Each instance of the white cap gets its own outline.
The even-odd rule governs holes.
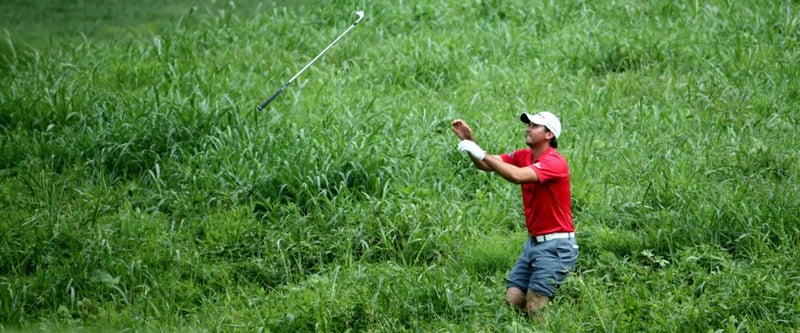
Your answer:
[[[558,118],[553,114],[547,111],[543,111],[536,114],[532,115],[528,113],[522,113],[520,116],[520,120],[525,123],[528,124],[532,123],[545,126],[549,131],[553,133],[556,138],[560,137],[561,129],[561,124]]]

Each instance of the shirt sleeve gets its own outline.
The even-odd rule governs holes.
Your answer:
[[[499,155],[500,157],[505,163],[514,164],[513,161],[514,161],[513,157],[513,153],[505,153],[507,154],[503,154]]]
[[[514,165],[520,167],[522,167],[527,166],[523,163],[521,163],[520,157],[524,155],[524,154],[521,149],[516,151],[499,155],[500,158],[506,163]],[[530,162],[529,160],[528,163]]]
[[[569,177],[569,170],[566,161],[561,157],[557,155],[548,155],[538,158],[540,159],[530,166],[536,173],[539,179],[540,183],[545,183],[554,179]]]

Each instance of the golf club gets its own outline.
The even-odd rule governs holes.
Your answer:
[[[352,29],[363,19],[365,15],[363,11],[356,11],[355,13],[358,17],[356,21],[350,26],[331,43],[297,73],[290,79],[279,88],[273,95],[268,98],[258,106],[257,110],[259,111],[263,110],[266,106],[280,94],[298,77],[305,71],[334,45]]]

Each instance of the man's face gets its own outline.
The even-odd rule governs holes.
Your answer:
[[[534,124],[530,122],[526,130],[526,144],[529,146],[534,146],[539,144],[542,142],[549,142],[552,137],[552,133],[548,131],[543,125]]]

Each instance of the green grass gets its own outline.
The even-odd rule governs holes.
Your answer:
[[[261,10],[271,11],[275,3],[267,2],[259,5],[251,2],[237,3],[211,0],[202,2],[183,0],[157,1],[149,0],[137,1],[68,1],[64,0],[42,1],[7,0],[0,3],[0,22],[6,38],[10,37],[21,47],[47,48],[60,46],[66,43],[105,39],[123,41],[145,37],[150,37],[161,32],[165,27],[169,27],[180,21],[193,21],[199,15],[227,12],[245,14]]]
[[[431,3],[397,2],[258,4],[178,2],[3,2],[0,20],[7,32],[0,54],[0,321],[0,331],[383,331],[650,331],[791,332],[800,327],[799,232],[798,76],[798,4],[790,1],[691,2],[629,1],[602,3],[445,0]],[[506,275],[525,238],[518,187],[474,169],[468,159],[455,151],[456,139],[448,129],[451,119],[466,118],[483,147],[493,154],[523,147],[519,111],[544,109],[560,114],[564,128],[560,149],[571,164],[574,212],[582,252],[576,269],[544,314],[547,322],[533,323],[502,306]],[[357,9],[364,9],[368,17],[261,113],[254,108],[349,26]]]

